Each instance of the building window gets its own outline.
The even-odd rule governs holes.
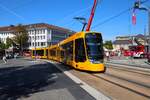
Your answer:
[[[32,36],[33,41],[34,40],[34,36]]]
[[[29,46],[31,46],[31,42],[30,41]]]
[[[43,42],[41,42],[41,46],[43,46]]]
[[[45,42],[41,42],[41,46],[45,46]]]
[[[32,43],[32,46],[34,46],[34,43]]]
[[[38,30],[38,34],[40,34],[40,30]]]
[[[31,34],[32,36],[33,32],[31,29]]]

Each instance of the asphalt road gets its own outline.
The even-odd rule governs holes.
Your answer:
[[[74,83],[74,82],[59,70],[52,64],[47,62],[39,61],[33,61],[30,59],[11,59],[13,60],[9,60],[6,64],[2,63],[0,63],[0,100],[94,100],[94,98],[81,88],[80,87],[81,84]]]

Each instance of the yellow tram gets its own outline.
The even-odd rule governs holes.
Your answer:
[[[35,54],[36,56],[36,58],[42,59],[47,59],[48,55],[48,48],[36,48],[36,51],[35,49],[35,48],[31,50],[31,54],[32,58],[35,58]]]
[[[104,72],[105,70],[105,66],[103,61],[104,59],[103,43],[103,42],[102,38],[101,33],[93,32],[80,32],[73,35],[62,41],[56,45],[50,46],[48,49],[48,59],[49,59],[53,60],[58,61],[71,66],[77,69],[88,71],[100,72],[100,71]]]
[[[90,28],[96,7],[97,3],[97,0],[94,0],[94,3],[92,8],[91,13],[87,26],[86,31],[84,31],[84,27],[83,27],[82,32],[75,33],[75,34],[71,36],[66,39],[55,45],[53,45],[47,48],[36,49],[37,54],[40,54],[40,57],[43,58],[47,58],[53,60],[58,61],[71,66],[77,69],[88,71],[99,72],[104,72],[105,70],[105,66],[103,61],[104,59],[103,42],[102,38],[101,33],[96,32],[92,32],[91,33]],[[34,50],[31,51],[33,51],[32,53],[32,57],[36,57],[33,54],[34,54]]]

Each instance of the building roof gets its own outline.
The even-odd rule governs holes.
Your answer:
[[[14,29],[14,28],[10,26],[6,26],[4,27],[0,27],[0,31],[13,31]]]
[[[25,26],[27,28],[47,28],[55,30],[59,30],[65,32],[69,32],[74,33],[76,32],[65,28],[64,28],[57,26],[44,23],[38,23],[34,24],[22,25]],[[12,25],[8,26],[0,27],[0,31],[14,31],[16,27],[17,26]]]
[[[132,39],[133,37],[145,39],[143,38],[148,37],[147,35],[145,36],[142,34],[136,34],[138,35],[126,36],[118,36],[117,35],[116,40],[120,40],[120,38],[124,40]]]
[[[139,38],[140,38],[144,40],[145,38],[145,36],[141,34],[139,34],[134,37]]]
[[[112,43],[115,44],[117,45],[118,44],[131,44],[133,42],[129,40],[116,40]]]

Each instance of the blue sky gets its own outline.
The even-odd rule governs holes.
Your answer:
[[[81,23],[73,19],[73,18],[78,16],[87,18],[88,20],[90,13],[91,9],[94,0],[0,0],[0,26],[7,26],[12,24],[15,25],[20,23],[24,24],[39,23],[43,22],[46,23],[63,27],[76,31],[80,31],[82,27]],[[116,36],[131,35],[137,34],[139,33],[144,34],[144,30],[145,26],[147,30],[148,19],[147,16],[147,12],[143,11],[136,11],[137,19],[137,23],[136,25],[132,25],[131,19],[132,15],[132,11],[129,11],[125,13],[120,16],[113,19],[102,24],[101,23],[107,19],[133,6],[135,0],[99,0],[99,2],[96,10],[94,19],[91,28],[92,26],[91,30],[101,32],[103,35],[104,40],[114,40]],[[143,5],[145,5],[150,6],[150,0]]]

